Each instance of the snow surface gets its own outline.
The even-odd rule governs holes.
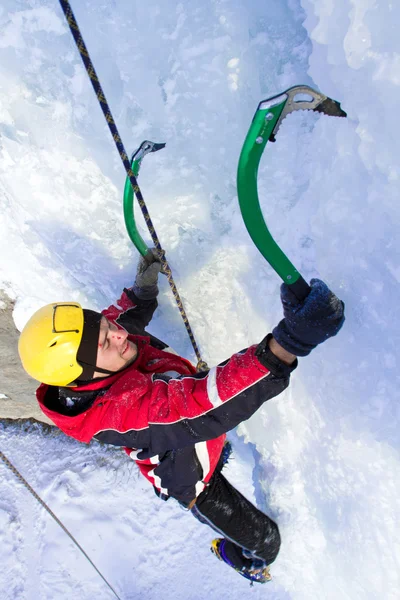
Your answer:
[[[283,541],[270,584],[249,589],[247,582],[208,553],[213,534],[170,501],[162,504],[121,451],[95,443],[87,447],[41,426],[0,425],[0,447],[70,530],[123,599],[179,600],[265,598],[273,600],[391,600],[399,597],[399,537],[400,501],[398,373],[400,322],[397,315],[400,277],[399,203],[400,4],[387,0],[292,0],[113,1],[74,0],[73,7],[128,152],[145,139],[167,142],[166,149],[145,159],[139,180],[205,359],[211,365],[263,337],[280,318],[279,280],[249,240],[238,209],[235,179],[241,145],[258,102],[299,83],[312,85],[342,103],[347,120],[296,112],[285,120],[275,145],[268,145],[260,167],[259,190],[264,214],[273,235],[307,280],[319,274],[346,303],[347,321],[340,335],[301,360],[287,392],[269,403],[231,435],[236,450],[227,475],[279,523]],[[124,172],[56,0],[3,0],[0,10],[0,254],[0,285],[17,300],[14,317],[19,329],[44,302],[72,299],[92,308],[104,308],[133,280],[137,257],[126,234],[121,207]],[[0,464],[1,581],[2,599],[113,598],[104,583],[64,533],[4,465]],[[165,280],[151,331],[194,360],[193,352]]]

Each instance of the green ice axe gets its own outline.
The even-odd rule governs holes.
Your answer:
[[[136,224],[134,214],[133,189],[129,177],[127,177],[125,183],[123,201],[124,214],[125,222],[129,237],[141,255],[145,257],[148,253],[149,249],[139,233]],[[165,147],[166,143],[157,143],[145,140],[132,155],[131,160],[131,168],[135,177],[138,176],[142,160],[146,154],[157,151]],[[146,218],[147,208],[145,214],[145,220]]]
[[[310,287],[274,240],[267,227],[259,203],[257,185],[257,176],[260,159],[268,141],[275,141],[276,134],[283,120],[287,115],[296,110],[311,110],[338,117],[347,117],[346,113],[342,110],[339,103],[316,91],[308,86],[294,86],[283,93],[260,102],[243,145],[239,160],[237,176],[237,184],[239,203],[243,219],[247,229],[253,241],[261,253],[285,283],[289,285],[293,292],[299,300],[304,300],[310,291]]]
[[[130,177],[128,176],[125,183],[123,203],[125,222],[128,233],[131,240],[139,252],[144,258],[148,257],[153,259],[149,249],[137,230],[136,224],[134,216],[133,201],[133,194],[135,193],[153,241],[154,245],[158,250],[162,263],[162,272],[166,275],[176,301],[194,350],[198,360],[197,367],[198,371],[208,370],[207,362],[203,361],[180,296],[175,284],[171,270],[160,244],[145,203],[131,183]],[[131,158],[131,169],[135,177],[137,177],[143,159],[146,154],[157,151],[165,147],[165,143],[156,143],[145,140],[133,154]]]

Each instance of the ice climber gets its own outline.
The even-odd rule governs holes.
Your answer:
[[[93,439],[124,448],[162,499],[174,498],[198,519],[218,532],[219,537],[212,542],[212,550],[218,557],[251,581],[265,582],[270,579],[268,567],[277,557],[280,546],[280,536],[277,524],[259,510],[227,481],[222,472],[226,450],[226,433],[251,416],[268,400],[280,394],[288,385],[291,372],[297,367],[297,356],[304,357],[319,344],[338,333],[344,321],[344,305],[321,280],[311,280],[311,292],[301,304],[284,283],[281,288],[284,318],[261,342],[236,353],[220,364],[199,374],[189,361],[175,354],[161,341],[145,331],[157,306],[158,278],[161,267],[156,251],[152,250],[147,259],[141,258],[134,286],[124,290],[116,306],[112,305],[101,313],[84,309],[76,302],[48,304],[36,312],[22,331],[19,343],[19,353],[25,370],[41,383],[36,394],[42,411],[67,435],[87,444]]]

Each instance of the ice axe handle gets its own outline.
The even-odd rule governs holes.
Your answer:
[[[304,301],[310,292],[311,288],[301,275],[294,283],[288,285],[290,289],[296,297],[300,302]]]

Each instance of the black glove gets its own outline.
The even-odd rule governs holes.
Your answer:
[[[139,261],[137,269],[137,273],[133,289],[134,294],[140,299],[147,300],[155,298],[158,293],[158,276],[162,268],[160,253],[156,248],[151,248],[145,257],[142,256]]]
[[[344,322],[344,303],[331,292],[324,282],[318,279],[311,279],[311,291],[304,301],[300,302],[286,284],[281,285],[281,298],[285,317],[273,330],[273,336],[284,349],[297,356],[306,356],[319,344],[338,333]]]

